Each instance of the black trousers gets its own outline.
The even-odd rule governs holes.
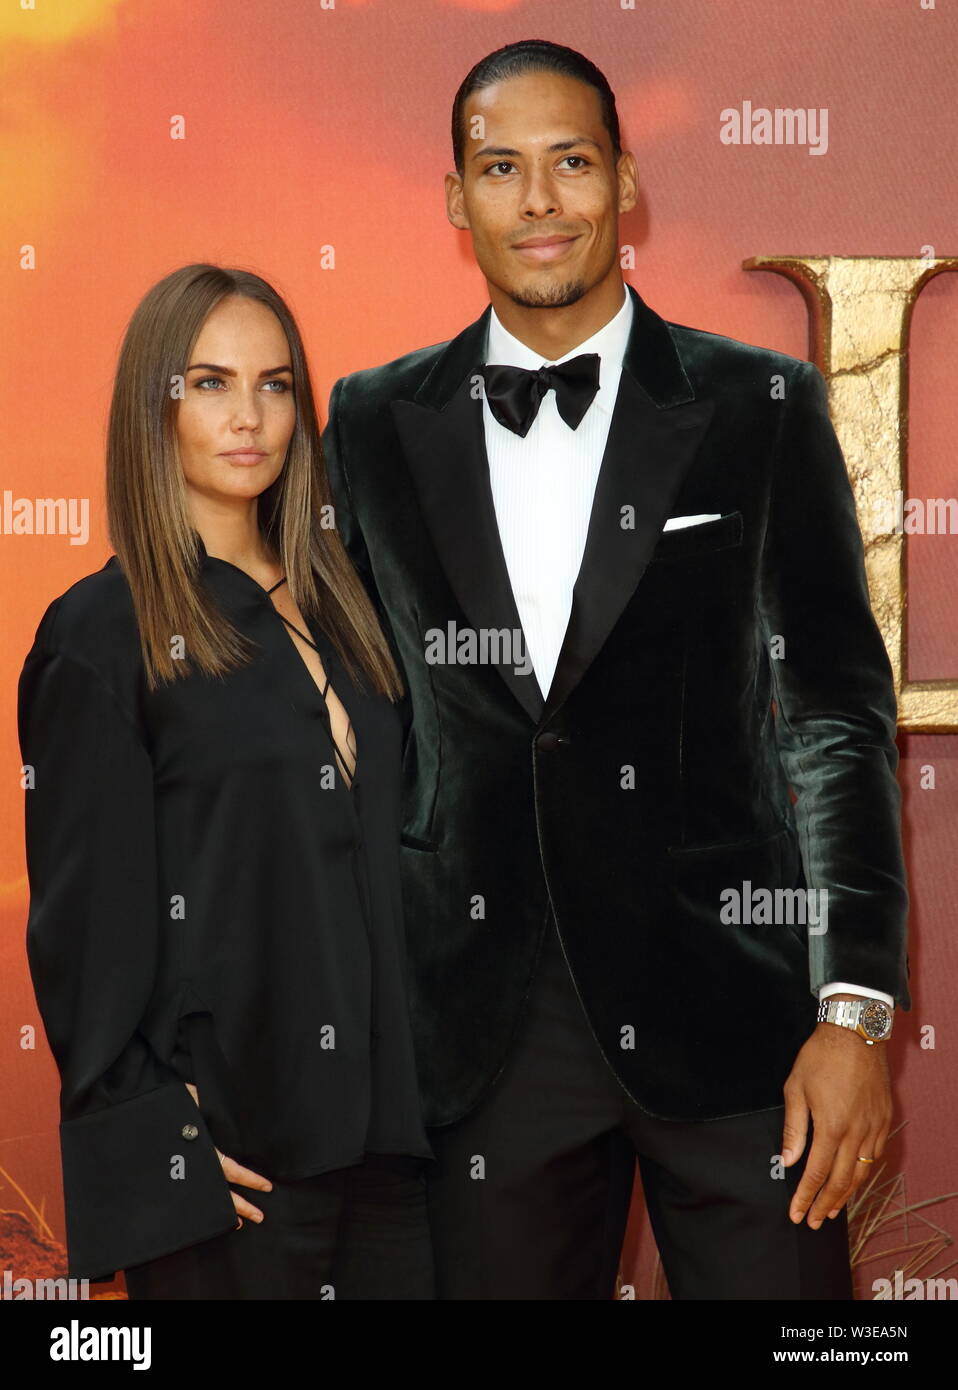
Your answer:
[[[553,923],[547,929],[526,1014],[507,1064],[483,1102],[457,1124],[428,1131],[439,1164],[428,1180],[430,1222],[435,1250],[439,1299],[611,1299],[638,1160],[647,1208],[673,1299],[846,1300],[853,1298],[845,1211],[816,1230],[790,1222],[787,1212],[809,1152],[775,1178],[773,1160],[781,1148],[784,1106],[724,1119],[686,1123],[652,1118],[632,1102],[600,1052],[571,979]]]
[[[433,1254],[429,1237],[422,1160],[410,1156],[368,1155],[362,1164],[293,1182],[274,1181],[270,1192],[230,1185],[265,1213],[262,1224],[244,1217],[243,1227],[124,1270],[130,1300],[163,1299],[311,1299],[434,1299]]]

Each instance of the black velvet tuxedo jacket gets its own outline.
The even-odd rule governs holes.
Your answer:
[[[476,368],[484,359],[489,309],[453,340],[343,378],[334,385],[324,443],[341,533],[376,603],[407,683],[402,863],[413,1026],[427,1125],[452,1123],[477,1104],[505,1064],[522,1013],[551,904],[570,969],[600,1048],[633,1100],[659,1118],[703,1120],[777,1106],[797,1052],[815,1026],[818,986],[844,980],[886,991],[909,1009],[906,921],[908,899],[901,843],[895,696],[890,665],[869,604],[855,503],[818,368],[790,356],[662,320],[631,288],[635,313],[566,635],[551,689],[543,696],[533,674],[516,674],[514,662],[433,664],[425,658],[431,629],[521,630],[502,550],[489,480]],[[806,888],[828,891],[827,918],[806,923],[780,899],[779,922],[730,921],[722,892]],[[668,517],[717,512],[717,520],[663,531]]]

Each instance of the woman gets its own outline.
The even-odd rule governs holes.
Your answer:
[[[285,302],[257,275],[191,264],[156,284],[134,313],[120,355],[109,426],[106,509],[115,555],[49,605],[20,679],[20,743],[27,774],[28,955],[39,1006],[61,1076],[61,1133],[70,1275],[102,1279],[123,1268],[131,1298],[433,1298],[423,1170],[433,1155],[422,1126],[406,1000],[398,866],[401,682],[376,616],[335,531],[306,361],[299,333]]]

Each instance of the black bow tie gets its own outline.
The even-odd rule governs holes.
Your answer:
[[[506,365],[486,364],[478,369],[485,382],[485,393],[493,416],[500,424],[524,438],[536,417],[542,400],[550,389],[555,389],[558,412],[569,428],[576,430],[599,388],[599,354],[581,354],[561,364],[541,367],[536,371]]]

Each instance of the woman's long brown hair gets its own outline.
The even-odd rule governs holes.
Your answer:
[[[297,416],[282,473],[258,499],[259,530],[282,564],[291,596],[304,614],[318,619],[353,678],[363,672],[377,692],[397,700],[403,693],[402,682],[370,600],[335,529],[327,524],[334,514],[305,354],[298,328],[285,302],[267,282],[251,272],[193,263],[170,273],[149,291],[133,314],[121,348],[109,419],[107,454],[107,511],[110,539],[132,593],[148,687],[188,674],[193,664],[209,675],[221,675],[249,661],[257,646],[230,623],[200,581],[200,540],[190,515],[176,437],[176,410],[192,351],[207,316],[225,296],[238,295],[258,301],[273,311],[287,335]],[[174,637],[181,638],[189,661],[175,658],[170,648]]]

